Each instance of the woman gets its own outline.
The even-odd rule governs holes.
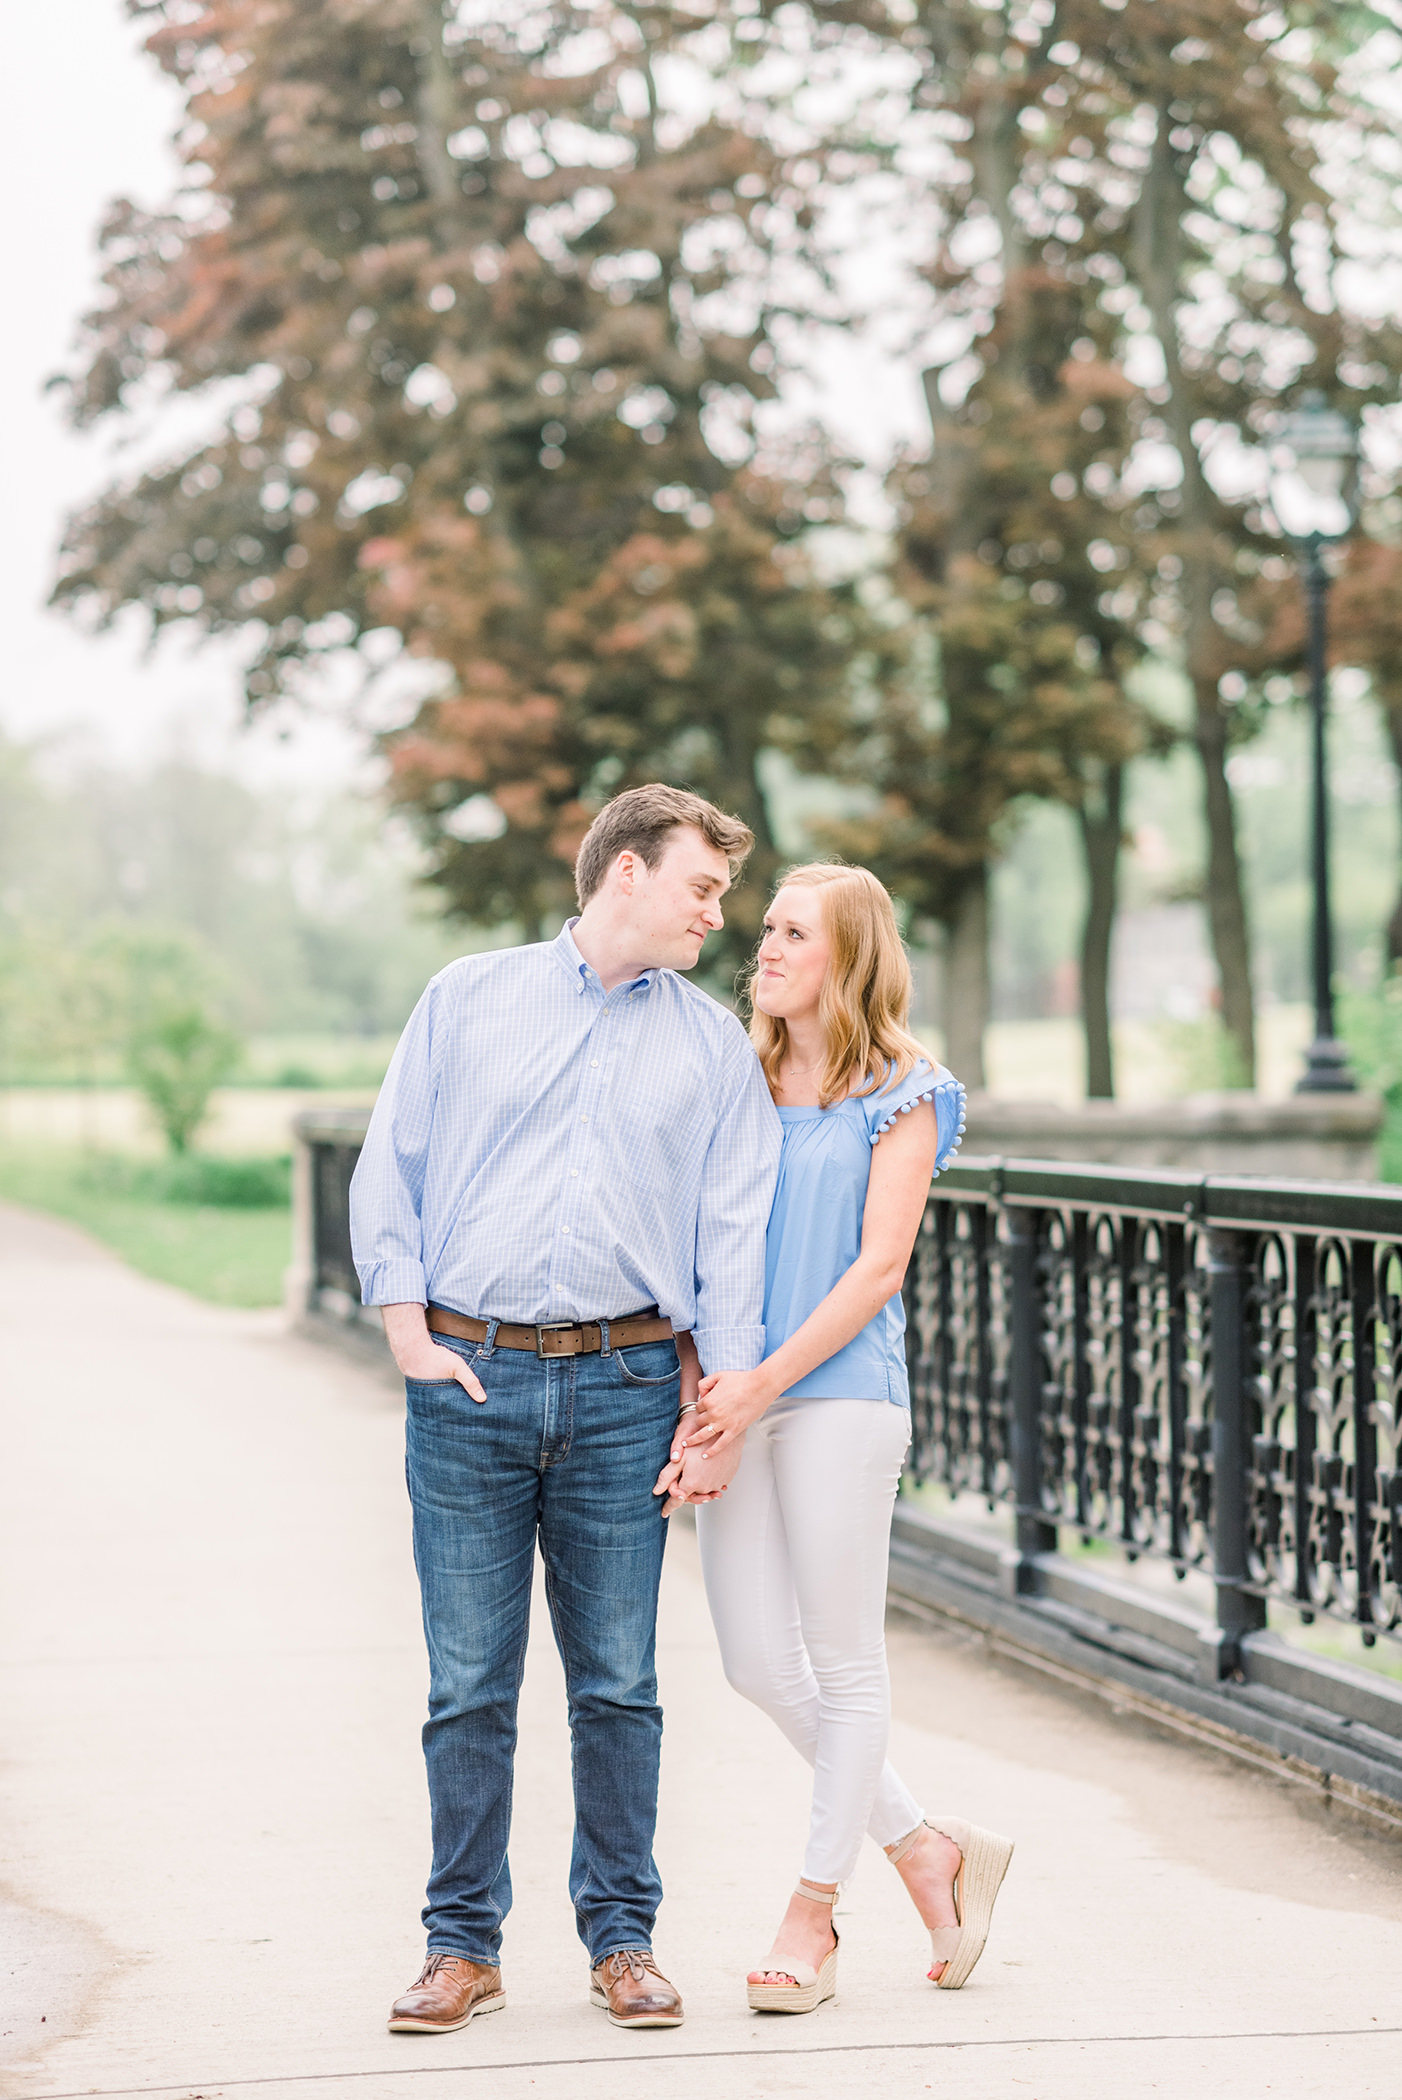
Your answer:
[[[931,1935],[931,1978],[945,1989],[961,1987],[982,1951],[994,1899],[1012,1853],[1011,1842],[947,1816],[929,1820],[885,1758],[890,1716],[884,1625],[889,1525],[910,1432],[901,1288],[932,1178],[955,1151],[963,1128],[963,1088],[928,1060],[906,1026],[912,982],[888,893],[865,869],[811,864],[791,870],[772,900],[750,985],[751,1033],[784,1125],[782,1161],[766,1247],[766,1359],[756,1371],[708,1376],[682,1417],[670,1465],[658,1481],[678,1501],[706,1497],[696,1514],[707,1593],[729,1682],[771,1715],[816,1771],[804,1872],[763,1966],[749,1974],[749,2003],[755,2010],[805,2012],[835,1993],[837,1942],[830,1911],[868,1832],[887,1850]]]

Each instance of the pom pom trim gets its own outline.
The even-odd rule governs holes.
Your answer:
[[[957,1080],[932,1078],[931,1082],[912,1099],[895,1106],[870,1136],[870,1143],[874,1148],[880,1137],[894,1125],[898,1114],[909,1114],[918,1102],[932,1099],[947,1088],[953,1086],[957,1092],[959,1100],[959,1118],[954,1138],[934,1168],[934,1174],[938,1175],[951,1161],[961,1146],[966,1126],[966,1096],[962,1085]]]

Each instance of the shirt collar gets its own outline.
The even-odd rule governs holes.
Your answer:
[[[583,994],[587,986],[602,991],[602,987],[597,974],[580,953],[573,937],[573,930],[580,921],[577,915],[567,920],[552,945],[557,958],[571,980],[577,993]],[[657,972],[654,967],[642,972],[637,979],[614,989],[620,990],[649,990]]]

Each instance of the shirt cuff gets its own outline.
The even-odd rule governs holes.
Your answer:
[[[762,1323],[751,1325],[725,1328],[696,1325],[692,1331],[703,1373],[709,1376],[725,1371],[747,1371],[755,1369],[764,1360],[766,1332]]]
[[[405,1256],[394,1260],[369,1264],[361,1273],[362,1303],[367,1306],[407,1303],[427,1304],[426,1278],[422,1263]]]

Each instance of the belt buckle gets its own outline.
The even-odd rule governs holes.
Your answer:
[[[554,1360],[546,1355],[543,1338],[549,1332],[572,1331],[580,1324],[576,1321],[568,1320],[551,1323],[533,1323],[536,1337],[536,1354],[539,1361]]]

